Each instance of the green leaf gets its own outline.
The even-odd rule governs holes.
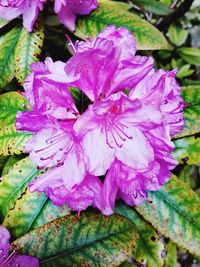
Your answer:
[[[193,136],[189,137],[187,137],[175,140],[174,141],[176,147],[173,153],[174,158],[180,162],[181,163],[187,163],[188,165],[195,164],[200,164],[200,138],[196,138]]]
[[[169,28],[168,32],[169,38],[172,43],[177,46],[180,46],[184,44],[188,36],[188,30],[186,30],[180,27],[175,25],[171,25]]]
[[[154,14],[162,16],[167,15],[168,15],[172,12],[171,11],[167,5],[162,3],[155,0],[131,0],[131,1],[134,5],[138,5],[139,7],[143,8],[148,11]]]
[[[137,262],[146,266],[147,262],[148,263],[148,267],[162,267],[164,264],[164,259],[162,255],[163,251],[165,251],[165,247],[162,241],[159,237],[154,228],[145,221],[143,219],[134,209],[128,206],[121,202],[118,202],[115,208],[115,212],[118,214],[123,216],[129,220],[134,224],[135,228],[137,231],[139,236],[139,240],[135,251],[132,256]]]
[[[30,161],[30,160],[27,156],[27,158],[21,160],[17,162],[9,172],[1,178],[0,187],[0,218],[1,218],[5,217],[9,210],[9,209],[13,209],[17,198],[20,198],[22,194],[25,190],[28,184],[29,183],[40,173],[37,169],[34,163]]]
[[[70,209],[65,205],[59,207],[53,204],[50,199],[45,196],[45,194],[36,192],[32,193],[27,189],[25,193],[22,194],[20,198],[17,199],[13,208],[9,210],[3,222],[4,226],[9,229],[13,238],[17,238],[25,234],[31,230],[37,228],[42,225],[47,223],[52,220],[62,216],[70,214]]]
[[[24,111],[26,106],[28,106],[28,103],[26,99],[22,95],[17,92],[10,92],[8,93],[7,93],[0,95],[0,111],[1,109],[0,118],[0,127],[4,127],[15,122],[16,118],[16,115],[17,111]]]
[[[93,12],[89,16],[80,17],[77,22],[77,27],[75,33],[77,36],[84,39],[86,36],[95,37],[104,28],[109,25],[115,25],[117,28],[122,26],[126,27],[131,31],[132,31],[137,41],[137,45],[139,50],[147,50],[168,49],[169,47],[167,42],[164,36],[152,25],[143,19],[136,15],[135,15],[128,11],[129,5],[122,3],[113,1],[105,0],[99,0],[99,7]]]
[[[2,128],[0,128],[0,156],[6,156],[11,155],[24,153],[24,147],[28,140],[30,139],[31,135],[30,133],[16,130],[15,124],[11,124]]]
[[[22,84],[26,78],[27,74],[31,73],[30,72],[30,64],[39,60],[39,56],[40,56],[43,44],[44,38],[44,28],[42,24],[38,22],[35,25],[34,29],[32,33],[27,32],[25,28],[22,29],[18,42],[16,46],[14,57],[14,67],[15,75],[19,83]]]
[[[9,158],[6,162],[3,169],[2,176],[7,174],[13,166],[14,165],[20,160],[21,160],[24,155],[23,156],[21,155],[16,155],[9,157]]]
[[[199,132],[200,132],[200,86],[196,85],[197,86],[193,85],[194,86],[190,86],[182,87],[181,90],[182,97],[184,98],[184,101],[187,106],[184,110],[185,125],[183,130],[178,134],[174,137],[177,138],[178,138],[186,136],[193,135]]]
[[[117,266],[126,260],[132,253],[133,249],[136,245],[137,241],[137,235],[132,224],[124,218],[116,215],[106,217],[100,214],[96,214],[83,212],[79,220],[76,215],[67,216],[54,220],[43,226],[34,230],[12,243],[12,247],[16,246],[22,254],[34,255],[40,260],[41,266],[55,267],[78,266],[99,266],[103,267],[112,266]]]
[[[162,234],[166,237],[170,238],[175,244],[181,247],[187,249],[191,253],[196,255],[200,255],[200,199],[195,192],[188,187],[185,183],[176,177],[173,177],[161,190],[153,192],[148,192],[148,200],[143,205],[136,207],[136,210]]]
[[[197,65],[195,66],[200,66],[200,49],[196,48],[186,47],[182,47],[177,50],[181,58],[190,64]]]
[[[167,245],[167,250],[166,263],[166,267],[176,267],[177,265],[177,253],[176,246],[170,241]]]
[[[0,87],[3,87],[9,83],[14,77],[14,53],[15,47],[18,41],[21,30],[22,29],[17,27],[11,30],[11,31],[0,37],[0,52],[1,50],[0,57]]]
[[[0,18],[0,29],[5,26],[5,25],[9,23],[10,22],[4,19]]]
[[[185,65],[180,68],[179,69],[176,75],[176,77],[180,79],[183,78],[187,77],[194,73],[196,71],[192,69],[190,69],[191,65],[189,64],[187,64]]]

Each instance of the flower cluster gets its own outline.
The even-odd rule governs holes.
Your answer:
[[[33,30],[33,26],[38,16],[39,11],[42,11],[44,3],[48,0],[0,0],[0,17],[7,20],[11,20],[21,15],[23,16],[23,24],[26,29],[30,32]],[[89,14],[92,10],[96,9],[98,5],[97,0],[55,0],[54,5],[54,11],[58,15],[60,22],[64,24],[69,30],[74,31],[75,29],[75,22],[77,14],[81,15],[85,15]]]
[[[10,242],[9,244],[10,235],[7,229],[2,226],[0,226],[0,266],[3,267],[18,267],[16,266],[23,267],[28,267],[26,266],[33,267],[39,267],[39,262],[35,257],[22,255],[16,254],[18,253],[14,250],[11,254],[9,254]]]
[[[92,205],[98,208],[106,215],[112,214],[116,198],[120,198],[130,205],[140,205],[147,197],[147,190],[157,190],[170,179],[170,170],[174,168],[177,163],[170,154],[175,147],[170,138],[182,129],[184,123],[183,118],[183,101],[180,95],[180,89],[175,79],[175,71],[153,70],[153,58],[135,55],[136,51],[136,40],[126,28],[117,29],[113,26],[109,26],[94,39],[76,44],[75,53],[66,64],[61,62],[54,62],[48,57],[44,63],[36,63],[31,65],[32,72],[27,78],[24,85],[26,97],[31,105],[32,109],[25,112],[18,112],[16,125],[17,129],[32,132],[33,136],[26,146],[26,152],[30,153],[30,158],[36,163],[39,168],[48,168],[47,171],[30,184],[30,190],[43,192],[57,205],[68,204],[73,210],[80,211]],[[89,105],[80,115],[68,88],[77,87],[88,99]]]

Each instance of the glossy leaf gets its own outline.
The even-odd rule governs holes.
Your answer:
[[[117,28],[122,26],[126,27],[131,31],[132,31],[137,40],[137,45],[139,50],[146,50],[169,49],[168,44],[164,36],[156,28],[146,21],[128,11],[129,5],[124,3],[107,0],[99,0],[99,7],[93,12],[90,15],[79,18],[77,22],[77,27],[75,33],[77,36],[84,39],[87,36],[94,37],[104,28],[109,25],[115,25]]]
[[[0,37],[0,52],[1,50],[0,57],[0,87],[3,87],[9,83],[14,77],[14,55],[15,47],[18,41],[21,30],[21,28],[16,27],[4,35]]]
[[[9,209],[13,209],[17,199],[21,197],[22,194],[25,190],[29,182],[35,178],[39,173],[39,172],[36,167],[35,164],[30,161],[28,157],[17,162],[9,172],[1,178],[0,187],[0,217],[1,219],[5,217],[9,210]]]
[[[129,220],[134,224],[136,230],[137,230],[139,237],[138,243],[135,251],[134,252],[132,257],[139,263],[142,264],[146,265],[148,262],[148,267],[161,267],[165,264],[164,263],[163,251],[165,251],[165,247],[162,241],[159,237],[154,228],[145,221],[143,219],[134,209],[128,206],[121,202],[119,202],[116,206],[114,211],[118,214],[123,216]]]
[[[170,238],[175,244],[186,249],[191,253],[196,255],[200,255],[200,199],[195,192],[188,187],[184,182],[174,176],[161,190],[153,192],[148,192],[148,196],[149,202],[146,201],[143,205],[136,207],[136,210],[162,234],[166,237]]]
[[[45,225],[32,231],[24,236],[18,239],[12,244],[24,254],[34,255],[40,260],[41,266],[55,267],[70,266],[100,266],[104,267],[111,266],[117,266],[126,260],[128,256],[131,256],[133,249],[136,245],[137,241],[137,235],[132,224],[124,218],[116,215],[106,217],[100,214],[96,214],[83,212],[79,220],[76,215],[66,216],[52,221]]]
[[[168,6],[158,1],[154,0],[131,0],[131,2],[135,5],[137,5],[142,8],[154,14],[162,16],[166,15],[170,15],[169,14],[171,11]]]
[[[19,131],[16,130],[15,124],[9,124],[11,125],[0,128],[0,156],[6,156],[11,155],[24,153],[24,147],[27,142],[31,136],[31,134],[27,132]]]
[[[33,192],[32,194],[28,189],[22,194],[20,198],[17,199],[13,208],[9,210],[3,222],[4,226],[9,229],[13,238],[17,238],[25,234],[31,230],[49,222],[50,221],[59,217],[70,214],[70,209],[65,205],[59,207],[55,205],[48,199],[44,193]]]
[[[177,252],[175,244],[174,244],[170,241],[167,245],[167,250],[166,263],[166,267],[176,267],[177,265]]]
[[[190,64],[191,64],[195,65],[200,66],[200,49],[196,48],[187,47],[183,47],[178,49],[178,52],[181,58]]]
[[[0,95],[0,111],[1,109],[0,116],[0,127],[4,127],[15,122],[16,119],[16,115],[17,111],[24,111],[26,106],[28,105],[27,100],[22,95],[17,92],[11,92],[7,93]]]
[[[193,136],[189,137],[187,137],[175,140],[174,142],[176,146],[175,151],[174,149],[173,155],[177,161],[178,160],[181,163],[186,163],[190,165],[193,164],[200,164],[200,138],[196,138]]]
[[[186,136],[193,135],[199,132],[200,132],[200,86],[196,85],[192,85],[194,86],[186,86],[181,88],[181,93],[184,100],[186,106],[184,109],[184,114],[185,124],[184,128],[180,133],[175,136],[175,138],[178,138]]]
[[[44,38],[44,29],[42,24],[38,22],[35,25],[34,29],[32,33],[27,32],[25,28],[22,29],[18,42],[16,46],[14,58],[14,67],[15,75],[19,83],[22,84],[26,78],[27,75],[30,71],[30,64],[39,60],[39,56],[40,56],[43,44]]]
[[[180,46],[184,44],[187,38],[188,34],[188,30],[185,30],[185,29],[175,25],[171,25],[168,32],[169,38],[172,43],[177,46]]]

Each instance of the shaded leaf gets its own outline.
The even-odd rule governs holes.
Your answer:
[[[180,139],[175,140],[174,142],[176,146],[176,147],[173,153],[174,158],[180,162],[181,163],[186,163],[190,165],[193,164],[200,164],[200,138],[196,138],[193,136],[189,137],[185,137]]]
[[[199,172],[199,167],[198,167],[194,165],[185,165],[183,169],[180,172],[178,176],[181,179],[191,188],[194,189],[196,189],[198,182],[200,173]]]
[[[117,28],[122,26],[126,27],[131,31],[132,31],[137,41],[137,45],[139,50],[146,50],[167,49],[169,48],[168,44],[165,38],[162,33],[158,31],[155,27],[143,19],[136,15],[135,15],[128,11],[129,7],[127,4],[108,0],[99,0],[99,7],[93,12],[89,16],[80,17],[77,22],[77,27],[75,33],[77,36],[84,39],[87,36],[94,37],[104,28],[109,25],[115,25]]]
[[[19,131],[16,130],[15,124],[11,124],[11,125],[0,128],[0,156],[6,156],[11,155],[24,153],[24,147],[27,142],[31,136],[31,134],[27,132]]]
[[[178,26],[172,24],[169,28],[168,32],[169,38],[172,43],[177,46],[180,46],[184,44],[188,36],[188,30],[186,30]]]
[[[16,155],[9,157],[9,158],[6,162],[3,169],[2,176],[6,175],[10,170],[13,166],[14,165],[20,160],[21,160],[23,156],[21,155]]]
[[[159,237],[154,228],[145,221],[143,219],[134,209],[128,206],[121,202],[118,202],[115,208],[115,212],[118,214],[123,216],[129,220],[134,224],[136,230],[137,230],[139,237],[138,243],[135,251],[134,252],[132,257],[139,263],[142,264],[146,265],[148,262],[148,267],[162,267],[164,264],[164,259],[162,255],[163,251],[165,251],[165,247],[162,241]]]
[[[181,58],[187,62],[194,65],[200,66],[200,49],[196,48],[186,47],[182,47],[177,50]]]
[[[137,235],[132,224],[124,218],[117,215],[106,217],[100,214],[96,214],[83,212],[80,219],[75,215],[66,216],[52,221],[45,225],[30,232],[24,236],[18,239],[12,244],[24,254],[35,255],[40,261],[42,266],[54,267],[71,266],[116,266],[125,261],[127,257],[131,255],[134,247],[136,246],[137,240]]]
[[[10,209],[14,208],[15,203],[17,199],[17,198],[21,197],[22,194],[30,181],[31,181],[40,173],[37,169],[34,163],[32,163],[29,159],[28,157],[17,162],[9,172],[1,178],[0,187],[0,217],[1,219],[6,216],[6,215]]]
[[[22,84],[26,78],[27,74],[30,73],[30,64],[39,60],[39,56],[41,53],[42,48],[44,39],[44,28],[42,24],[38,22],[37,22],[32,32],[27,32],[25,28],[22,29],[18,42],[16,46],[14,57],[14,67],[15,75],[19,83]]]
[[[176,177],[171,178],[171,179],[161,190],[153,192],[152,191],[148,192],[148,198],[150,203],[146,201],[143,205],[136,207],[136,210],[162,234],[166,237],[170,238],[175,244],[188,250],[189,252],[198,256],[200,255],[200,199],[195,192],[188,187],[185,183]]]
[[[167,250],[166,263],[166,267],[176,267],[177,265],[177,253],[176,246],[170,241],[167,245]]]
[[[0,52],[1,50],[0,57],[0,87],[3,87],[9,83],[14,77],[14,53],[15,47],[18,41],[20,35],[21,29],[21,28],[16,27],[4,35],[0,37]]]
[[[200,86],[198,85],[194,85],[192,86],[186,86],[181,88],[181,92],[182,96],[184,99],[186,106],[184,109],[184,113],[185,125],[183,130],[178,134],[174,137],[176,138],[185,137],[183,136],[193,135],[199,132],[200,132]]]
[[[17,92],[11,92],[7,93],[0,95],[0,111],[1,109],[0,118],[0,127],[3,127],[8,125],[14,123],[16,119],[16,115],[17,111],[24,111],[25,109],[25,108],[28,104],[27,100],[22,95]]]
[[[150,12],[154,14],[163,16],[165,15],[169,15],[170,12],[171,14],[171,11],[167,5],[163,3],[159,2],[155,0],[131,0],[132,3],[141,7]]]

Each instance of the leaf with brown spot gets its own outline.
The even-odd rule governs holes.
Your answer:
[[[30,71],[30,64],[38,61],[40,56],[43,45],[44,37],[44,28],[41,22],[37,21],[39,22],[36,22],[34,28],[32,32],[27,32],[25,28],[23,28],[20,35],[19,40],[16,46],[14,57],[14,66],[15,76],[20,84],[24,84],[23,83],[27,76]]]
[[[41,266],[55,267],[70,266],[86,266],[107,267],[118,266],[130,256],[132,255],[133,247],[136,246],[138,237],[132,223],[120,216],[114,215],[106,217],[101,214],[98,214],[83,212],[80,219],[75,215],[66,216],[52,221],[45,225],[30,232],[12,243],[12,247],[16,247],[21,253],[35,256],[40,260]]]
[[[177,178],[178,177],[173,176],[169,182],[160,190],[154,192],[149,190],[148,194],[148,198],[151,202],[151,204],[147,201],[142,205],[136,207],[136,210],[162,234],[166,237],[170,238],[175,244],[187,250],[192,254],[200,256],[200,199],[196,193],[187,186],[184,182]]]
[[[158,235],[153,227],[144,220],[134,209],[129,206],[128,206],[121,202],[118,202],[115,208],[115,212],[123,216],[132,222],[136,229],[138,233],[139,237],[138,243],[136,249],[135,249],[132,257],[139,263],[144,265],[148,264],[148,267],[162,267],[164,264],[164,259],[162,256],[162,252],[165,251],[165,246],[163,242]]]

